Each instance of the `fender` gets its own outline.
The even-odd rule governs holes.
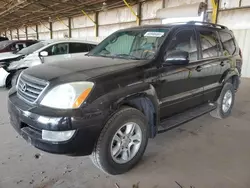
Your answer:
[[[104,111],[102,112],[106,114],[108,120],[111,114],[112,116],[116,111],[120,109],[121,106],[126,105],[136,108],[146,115],[145,116],[148,118],[149,123],[150,137],[154,137],[156,135],[157,131],[157,124],[158,126],[160,121],[159,114],[159,102],[155,88],[151,84],[143,82],[139,82],[141,83],[132,84],[124,87],[121,87],[111,92],[104,95],[97,99],[92,103],[93,107],[98,105],[99,106],[99,110]]]
[[[229,69],[223,73],[222,77],[221,78],[220,83],[224,84],[226,82],[231,78],[234,76],[236,76],[240,77],[240,74],[237,68],[232,68],[234,69]]]

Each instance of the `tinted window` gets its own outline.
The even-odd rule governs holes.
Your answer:
[[[219,41],[217,36],[215,32],[211,31],[199,31],[200,41],[201,42],[202,56],[203,58],[216,57],[220,56],[221,54],[221,50]]]
[[[194,61],[197,60],[197,41],[195,33],[193,30],[183,30],[179,32],[173,37],[173,38],[167,51],[167,52],[166,56],[169,52],[178,51],[185,51],[189,53],[189,57],[190,61]]]
[[[94,44],[88,44],[89,48],[89,50],[91,50],[97,46]]]
[[[89,50],[88,44],[80,43],[70,43],[70,53],[75,53],[88,52]]]
[[[8,46],[14,42],[12,41],[7,41],[9,40],[5,41],[1,41],[0,44],[0,50],[4,49]]]
[[[49,47],[44,50],[45,51],[47,51],[50,57],[52,55],[57,55],[68,54],[69,52],[69,44],[67,43],[59,43],[61,44],[56,44]]]
[[[231,34],[224,32],[220,31],[222,32],[219,32],[223,48],[223,54],[226,55],[230,55],[234,54],[235,50],[236,50],[236,46],[233,38]]]
[[[15,45],[15,49],[18,51],[23,49],[24,47],[25,49],[25,44],[23,43],[18,43]]]

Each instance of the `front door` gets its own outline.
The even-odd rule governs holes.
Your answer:
[[[189,57],[190,61],[188,65],[177,65],[165,66],[159,69],[160,76],[158,83],[158,89],[160,85],[160,89],[159,96],[161,105],[160,108],[161,115],[161,119],[164,119],[175,114],[179,113],[203,103],[203,85],[201,81],[202,77],[199,67],[199,61],[197,43],[197,37],[194,29],[189,27],[190,28],[183,28],[175,32],[174,36],[168,46],[166,46],[166,57],[169,52],[178,50],[181,51],[185,51],[189,53]]]

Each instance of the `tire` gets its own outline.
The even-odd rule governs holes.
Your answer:
[[[19,70],[17,71],[12,75],[11,82],[11,87],[15,86],[17,83],[18,78],[21,73],[23,70]]]
[[[217,107],[214,111],[210,112],[210,114],[211,116],[219,119],[223,119],[231,115],[232,108],[234,104],[235,96],[235,91],[234,87],[232,83],[227,82],[224,86],[218,99],[217,100],[216,105],[217,103]],[[227,93],[231,93],[232,97],[230,105],[227,110],[225,111],[227,108],[223,108],[223,99],[225,99],[225,95],[230,95]]]
[[[124,107],[112,116],[108,121],[101,132],[101,133],[95,146],[91,157],[94,164],[99,168],[106,173],[114,175],[122,174],[128,171],[134,167],[140,160],[143,155],[147,145],[149,132],[148,129],[148,122],[144,114],[138,110],[133,108],[128,107]],[[138,137],[141,141],[134,145],[128,146],[125,148],[123,148],[123,140],[126,146],[126,140],[121,138],[121,144],[113,145],[116,142],[115,135],[121,134],[116,131],[121,130],[125,130],[124,133],[132,125],[134,128],[131,135],[137,135],[137,133],[142,136]],[[117,152],[122,151],[120,155],[115,156],[110,153],[119,145]],[[129,156],[127,152],[129,150],[131,155],[131,159],[127,161],[122,156],[126,154],[126,159]],[[131,140],[128,139],[129,144],[134,143],[136,141],[131,141],[133,136],[131,136]],[[122,135],[128,135],[131,133],[125,134]],[[129,147],[131,149],[125,149]],[[126,152],[122,149],[127,150]],[[138,152],[131,152],[136,151]]]

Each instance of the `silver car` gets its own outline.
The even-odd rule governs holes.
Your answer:
[[[8,88],[16,84],[17,79],[19,75],[24,69],[37,65],[51,61],[50,59],[58,59],[63,58],[61,59],[69,58],[73,55],[82,55],[87,52],[94,48],[98,44],[94,42],[80,40],[70,39],[65,39],[63,40],[52,40],[42,41],[23,49],[21,52],[27,55],[22,59],[18,61],[8,62],[2,62],[0,65],[0,87],[6,86]],[[51,57],[46,60],[47,57]]]

